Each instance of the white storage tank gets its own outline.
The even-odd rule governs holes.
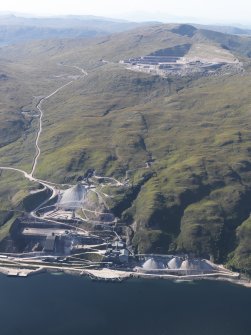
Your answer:
[[[176,256],[177,257],[173,257],[168,263],[168,265],[167,263],[169,269],[174,269],[172,270],[179,269],[181,266],[182,262],[181,258]]]
[[[157,262],[152,258],[151,258],[146,261],[145,262],[142,267],[143,267],[144,270],[157,270],[159,268]]]

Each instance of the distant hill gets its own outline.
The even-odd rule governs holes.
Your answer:
[[[71,80],[75,81],[44,102],[43,132],[40,139],[41,153],[36,172],[37,177],[55,182],[75,182],[89,169],[95,169],[99,175],[114,176],[122,180],[127,176],[131,186],[124,192],[118,193],[112,188],[103,191],[113,195],[109,208],[127,225],[131,241],[137,253],[183,253],[210,258],[251,274],[251,200],[251,126],[250,117],[251,95],[251,37],[225,34],[188,25],[165,25],[155,24],[108,36],[99,36],[90,40],[72,39],[41,41],[0,48],[1,79],[0,84],[0,164],[30,170],[35,149],[34,142],[38,124],[38,114],[36,103],[41,96],[45,96]],[[201,76],[167,77],[127,70],[120,60],[147,55],[160,55],[163,50],[177,51],[184,57],[203,57],[213,60],[218,54],[238,59],[243,65],[243,71],[238,74],[227,70],[223,75]],[[0,209],[19,208],[28,192],[25,184],[11,173],[3,172],[0,182]],[[70,66],[83,67],[89,75],[82,78],[78,69]]]
[[[36,40],[72,38],[89,38],[127,31],[142,26],[161,24],[157,22],[141,22],[143,23],[132,22],[110,18],[106,18],[94,16],[79,16],[75,15],[52,17],[34,17],[9,14],[0,14],[0,46],[26,42],[29,41]],[[226,34],[239,35],[251,35],[251,30],[228,26],[215,26],[194,24],[193,27],[219,32]],[[181,26],[185,27],[190,25],[183,24]]]
[[[193,26],[198,28],[199,29],[205,29],[220,32],[225,34],[238,35],[251,35],[251,29],[247,28],[241,28],[233,26],[221,26],[209,25],[193,24]]]
[[[39,40],[61,38],[81,38],[98,36],[121,32],[135,28],[135,27],[147,25],[149,23],[139,23],[113,19],[91,16],[76,16],[44,17],[23,17],[12,15],[0,15],[0,45],[7,45],[25,42],[35,40]]]

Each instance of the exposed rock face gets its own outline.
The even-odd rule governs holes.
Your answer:
[[[181,24],[183,25],[178,25],[178,26],[172,29],[172,32],[183,36],[187,36],[192,37],[196,33],[197,29],[193,26],[186,24]]]

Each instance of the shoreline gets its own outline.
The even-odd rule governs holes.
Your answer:
[[[0,268],[0,273],[7,276],[12,277],[20,277],[22,278],[39,274],[44,273],[49,273],[73,275],[88,277],[95,281],[100,281],[119,282],[133,278],[138,279],[157,280],[167,280],[177,282],[187,282],[203,280],[220,281],[242,286],[247,288],[251,288],[251,280],[246,277],[243,278],[241,274],[232,272],[226,273],[220,273],[189,275],[180,275],[161,274],[163,275],[135,272],[131,271],[115,270],[105,268],[101,269],[66,269],[46,268],[42,267],[33,270],[29,269],[1,267]]]
[[[203,280],[218,281],[226,282],[242,286],[247,288],[251,288],[251,280],[239,277],[242,275],[236,273],[235,276],[220,274],[196,275],[179,276],[171,275],[166,275],[146,274],[134,272],[122,273],[121,276],[115,277],[110,277],[96,276],[90,271],[94,271],[93,270],[89,270],[79,274],[79,275],[91,278],[92,280],[99,281],[121,282],[121,281],[133,279],[160,280],[167,280],[177,282],[175,281],[186,282],[199,281]],[[76,272],[66,271],[62,271],[63,273],[72,275],[76,275]],[[103,270],[94,270],[95,271],[100,272]]]

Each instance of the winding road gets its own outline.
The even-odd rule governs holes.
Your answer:
[[[36,138],[35,145],[36,149],[36,153],[34,157],[32,168],[30,175],[33,176],[36,169],[37,164],[39,156],[40,156],[41,150],[39,146],[39,141],[42,131],[42,122],[44,114],[43,110],[42,109],[42,103],[47,100],[51,97],[56,94],[64,88],[69,85],[73,83],[73,80],[63,85],[47,96],[41,99],[37,105],[36,107],[40,113],[39,122],[39,127]]]
[[[43,102],[55,95],[60,91],[74,82],[88,75],[86,71],[80,67],[76,66],[66,65],[61,64],[59,65],[75,68],[80,71],[81,71],[82,75],[75,79],[70,81],[65,84],[61,86],[45,97],[42,98],[38,103],[36,107],[40,113],[39,120],[39,124],[38,131],[36,136],[35,143],[36,152],[33,161],[31,172],[29,173],[21,169],[5,166],[0,166],[0,170],[12,171],[20,173],[27,179],[32,182],[36,182],[43,185],[47,189],[52,191],[50,198],[40,205],[39,208],[52,199],[57,195],[57,191],[54,185],[57,185],[34,177],[34,175],[41,152],[39,144],[40,137],[42,133],[43,128],[42,127],[43,118],[44,114],[42,107]],[[35,215],[34,212],[31,214]]]
[[[44,114],[42,107],[43,102],[47,100],[53,96],[66,87],[70,85],[75,81],[79,79],[80,78],[76,78],[75,80],[72,80],[65,84],[61,86],[47,96],[41,99],[37,105],[36,107],[38,110],[40,114],[39,121],[39,126],[35,142],[36,152],[33,162],[31,173],[30,174],[32,178],[34,175],[39,157],[41,153],[41,150],[39,144],[39,140],[42,133],[42,122]],[[80,77],[81,78],[88,75],[88,73],[83,69],[81,67],[68,65],[64,65],[60,64],[62,66],[68,67],[75,68],[80,71],[84,75]]]
[[[79,66],[71,65],[58,64],[58,65],[66,67],[74,68],[81,72],[81,76],[76,77],[76,79],[73,79],[59,87],[55,90],[46,96],[40,99],[36,106],[39,112],[39,121],[38,130],[36,134],[35,142],[35,146],[36,152],[34,156],[32,165],[31,172],[29,173],[21,169],[7,166],[0,166],[0,170],[12,171],[17,172],[21,174],[27,179],[32,182],[36,182],[44,186],[43,191],[46,189],[51,191],[51,195],[29,214],[35,218],[41,218],[37,213],[37,211],[45,206],[51,200],[55,198],[58,194],[58,190],[57,186],[68,186],[72,187],[74,185],[58,184],[37,178],[34,176],[37,166],[39,158],[41,153],[41,149],[39,144],[41,135],[43,130],[43,123],[44,111],[42,107],[43,103],[74,82],[88,75],[86,71]],[[106,177],[98,176],[94,174],[93,178],[97,180],[104,180],[109,181],[108,186],[124,186],[124,184],[114,178],[110,177]],[[100,193],[106,198],[110,196],[102,192],[98,192],[97,190],[90,190],[96,193],[101,202],[109,209],[108,205]],[[60,224],[64,226],[66,224],[57,221],[50,217],[43,216],[43,220],[48,222]],[[91,222],[96,224],[100,224],[102,222],[97,221],[90,219],[86,217],[86,219],[81,218],[81,221],[85,222]],[[87,232],[83,229],[75,226],[71,226],[76,230],[83,232]],[[82,208],[82,210],[95,213],[96,214],[104,214]],[[116,220],[109,222],[103,222],[102,224],[112,223],[116,223]]]

